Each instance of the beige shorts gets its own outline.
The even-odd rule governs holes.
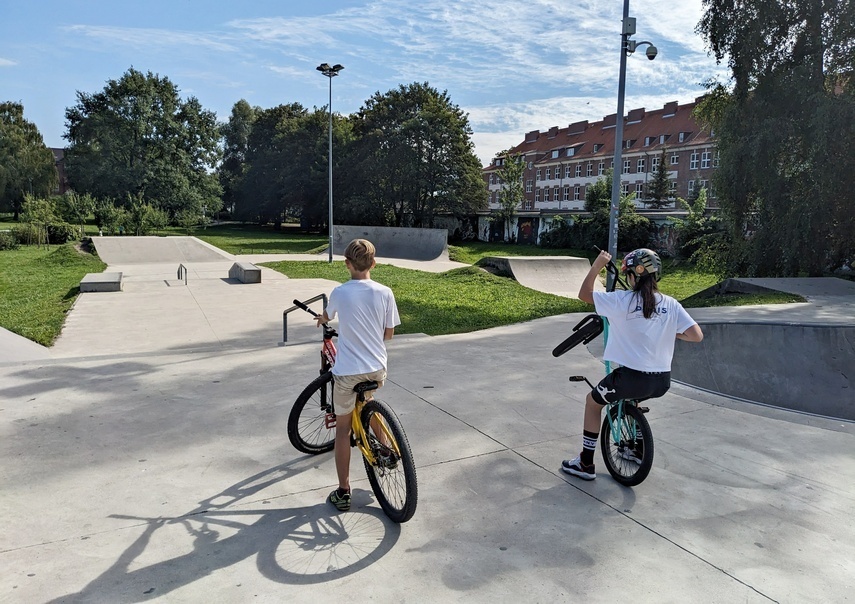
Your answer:
[[[345,415],[354,411],[357,393],[352,389],[360,383],[368,381],[378,381],[378,388],[383,386],[386,378],[386,370],[383,369],[369,373],[339,376],[334,376],[333,400],[336,415]],[[369,391],[366,398],[371,398],[371,394]]]

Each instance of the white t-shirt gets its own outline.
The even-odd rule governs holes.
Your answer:
[[[644,319],[642,298],[633,291],[620,291],[611,292],[593,292],[595,311],[609,320],[609,334],[604,353],[604,359],[638,371],[655,372],[670,372],[675,343],[676,334],[684,332],[696,323],[676,299],[660,293],[656,294],[657,302],[653,315],[648,319]]]
[[[357,280],[352,279],[332,290],[326,310],[329,319],[339,315],[337,354],[336,361],[332,371],[334,375],[353,375],[373,372],[387,368],[387,356],[385,342],[383,338],[386,328],[392,328],[400,324],[400,320],[393,293],[390,288],[369,279]]]

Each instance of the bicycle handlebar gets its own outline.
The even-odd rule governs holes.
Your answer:
[[[294,305],[298,307],[307,312],[315,317],[319,317],[320,315],[311,309],[304,303],[296,299],[293,300]]]
[[[619,284],[625,291],[630,289],[626,283],[620,278],[620,271],[612,259],[610,259],[605,267],[608,273],[614,274],[614,280],[610,288],[606,290],[610,292],[614,291],[616,285]],[[592,247],[599,253],[603,251],[596,246]]]

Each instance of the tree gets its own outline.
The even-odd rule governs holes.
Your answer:
[[[92,94],[77,91],[77,105],[66,109],[66,138],[70,144],[66,152],[66,168],[70,183],[75,190],[101,198],[123,199],[140,195],[149,203],[174,215],[183,210],[190,210],[200,215],[204,205],[213,213],[221,207],[221,190],[213,170],[219,159],[219,131],[214,113],[203,109],[196,97],[181,101],[176,86],[167,78],[150,73],[144,74],[131,68],[118,80],[109,80],[103,91]]]
[[[787,2],[704,0],[705,13],[698,29],[719,62],[726,57],[731,70],[732,88],[712,83],[708,97],[697,108],[699,118],[714,129],[721,164],[713,180],[731,244],[717,247],[727,274],[770,276],[820,275],[855,256],[855,148],[855,55],[851,46],[855,35],[855,2],[796,0]]]
[[[240,99],[232,108],[229,121],[221,126],[221,134],[223,138],[223,160],[218,171],[219,181],[223,191],[223,206],[231,211],[242,204],[240,198],[242,182],[248,168],[247,156],[249,147],[249,140],[253,125],[258,114],[263,110],[259,107],[251,107],[247,101]]]
[[[500,210],[497,217],[505,222],[507,233],[507,240],[513,240],[513,227],[512,222],[516,211],[524,201],[523,179],[525,170],[525,163],[521,154],[504,151],[498,155],[502,158],[502,164],[498,172],[498,176],[501,184],[501,189],[499,198]]]
[[[50,149],[44,145],[43,139],[36,126],[23,117],[23,104],[3,101],[0,105],[0,207],[11,209],[15,222],[19,219],[25,194],[41,197],[47,197],[57,185],[58,179],[54,157]]]
[[[661,208],[669,203],[671,196],[669,173],[666,162],[666,148],[663,147],[654,175],[648,190],[648,204],[657,209]]]
[[[370,214],[383,217],[387,222],[399,227],[411,221],[413,226],[433,227],[435,214],[447,213],[457,216],[469,215],[487,206],[487,191],[481,175],[481,166],[473,151],[472,133],[466,114],[450,100],[447,92],[439,92],[426,82],[400,86],[384,94],[375,93],[353,117],[356,141],[351,150],[351,170],[360,170],[364,177],[362,190],[355,196],[352,191],[347,198],[376,207]]]
[[[94,212],[96,204],[95,199],[88,194],[81,195],[71,190],[63,194],[59,201],[58,208],[60,213],[65,221],[71,223],[78,224],[80,228],[80,232],[84,233],[84,224],[89,215]]]

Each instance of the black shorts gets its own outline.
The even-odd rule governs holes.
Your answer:
[[[670,372],[649,373],[639,371],[625,367],[619,367],[606,376],[591,392],[593,398],[598,404],[602,405],[619,400],[641,400],[660,397],[664,395],[670,387]]]

